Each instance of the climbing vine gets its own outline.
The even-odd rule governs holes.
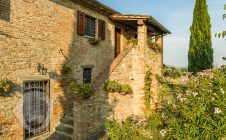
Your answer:
[[[145,112],[149,111],[150,110],[151,96],[151,86],[152,80],[151,75],[152,77],[152,72],[149,70],[148,70],[145,75],[145,79],[144,80],[145,84],[144,89],[144,93],[145,97],[144,95],[145,105]]]

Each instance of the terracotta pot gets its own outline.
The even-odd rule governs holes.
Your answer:
[[[127,95],[127,93],[125,92],[121,92],[118,94],[123,95]]]

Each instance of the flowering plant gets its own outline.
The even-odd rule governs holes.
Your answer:
[[[159,109],[164,117],[164,127],[166,128],[161,131],[161,135],[163,133],[166,139],[220,139],[226,136],[226,97],[225,93],[226,89],[226,72],[224,68],[219,69],[208,70],[201,72],[196,75],[192,76],[182,84],[176,85],[164,85],[165,87],[160,97],[162,104],[162,108]]]

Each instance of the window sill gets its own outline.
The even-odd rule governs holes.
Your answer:
[[[85,35],[84,38],[86,38],[91,39],[96,37],[94,37]]]

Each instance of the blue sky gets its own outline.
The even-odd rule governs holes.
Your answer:
[[[165,37],[164,42],[164,63],[170,65],[182,67],[187,67],[187,54],[188,50],[190,33],[189,29],[192,23],[195,0],[98,0],[101,2],[124,14],[140,14],[151,15],[155,18],[172,32],[172,34]],[[224,12],[226,13],[223,9],[223,5],[226,4],[226,0],[207,0],[208,3],[209,13],[211,17],[213,39],[212,37],[214,52],[214,65],[221,65],[226,63],[222,61],[222,57],[226,55],[226,40],[215,38],[214,35],[217,31],[226,30],[226,20],[224,21],[222,20],[222,16]]]

